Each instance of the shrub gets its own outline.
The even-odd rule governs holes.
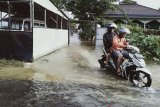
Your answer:
[[[23,62],[22,61],[18,61],[13,59],[10,60],[6,59],[0,59],[0,66],[12,66],[19,67],[23,67]]]
[[[127,28],[130,28],[131,32],[132,33],[128,36],[126,37],[130,39],[130,44],[131,44],[138,47],[139,48],[140,48],[141,53],[144,55],[148,63],[149,62],[153,62],[160,63],[160,36],[151,34],[148,35],[146,34],[145,33],[142,29],[134,27],[135,26],[131,26]]]
[[[92,40],[93,39],[93,35],[94,37],[96,33],[95,32],[95,23],[91,22],[84,22],[86,23],[82,22],[80,23],[80,27],[82,30],[79,34],[81,40]]]
[[[145,29],[143,32],[147,35],[159,35],[160,37],[160,30],[149,29]]]

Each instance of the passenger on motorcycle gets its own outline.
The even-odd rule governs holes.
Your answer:
[[[107,67],[108,66],[108,62],[111,56],[111,50],[113,38],[116,34],[114,31],[116,27],[117,29],[117,25],[114,23],[109,23],[107,26],[107,31],[103,36],[103,43],[105,51],[106,60],[105,63],[107,65],[102,64],[104,63],[100,61],[102,60],[98,60],[101,65],[104,65],[100,67],[103,68],[101,69],[105,68],[105,65]]]
[[[119,29],[119,34],[115,36],[114,35],[112,46],[113,53],[112,53],[114,58],[115,56],[117,58],[117,62],[116,66],[117,74],[120,75],[121,73],[120,66],[123,62],[123,57],[126,58],[128,58],[128,53],[123,50],[123,49],[127,47],[128,43],[127,43],[125,38],[126,34],[130,34],[130,30],[128,28],[122,27]]]

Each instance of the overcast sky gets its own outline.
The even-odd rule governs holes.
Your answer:
[[[159,9],[160,7],[160,0],[134,0],[132,1],[137,1],[138,4],[142,5],[156,9]]]

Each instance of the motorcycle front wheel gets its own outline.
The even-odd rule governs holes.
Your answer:
[[[134,85],[140,87],[150,87],[152,82],[151,76],[148,74],[142,71],[134,71],[136,72],[131,72],[129,76],[129,81]]]

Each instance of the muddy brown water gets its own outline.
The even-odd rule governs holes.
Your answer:
[[[25,67],[0,67],[0,107],[160,107],[160,65],[147,65],[147,68],[152,72],[152,76],[153,80],[152,87],[148,88],[141,88],[133,87],[128,81],[114,75],[110,72],[103,71],[99,70],[99,65],[97,59],[101,56],[102,52],[102,46],[99,44],[95,46],[88,42],[82,43],[72,36],[70,46],[67,46],[61,49],[56,51],[51,54],[37,60],[31,64],[25,64]]]

